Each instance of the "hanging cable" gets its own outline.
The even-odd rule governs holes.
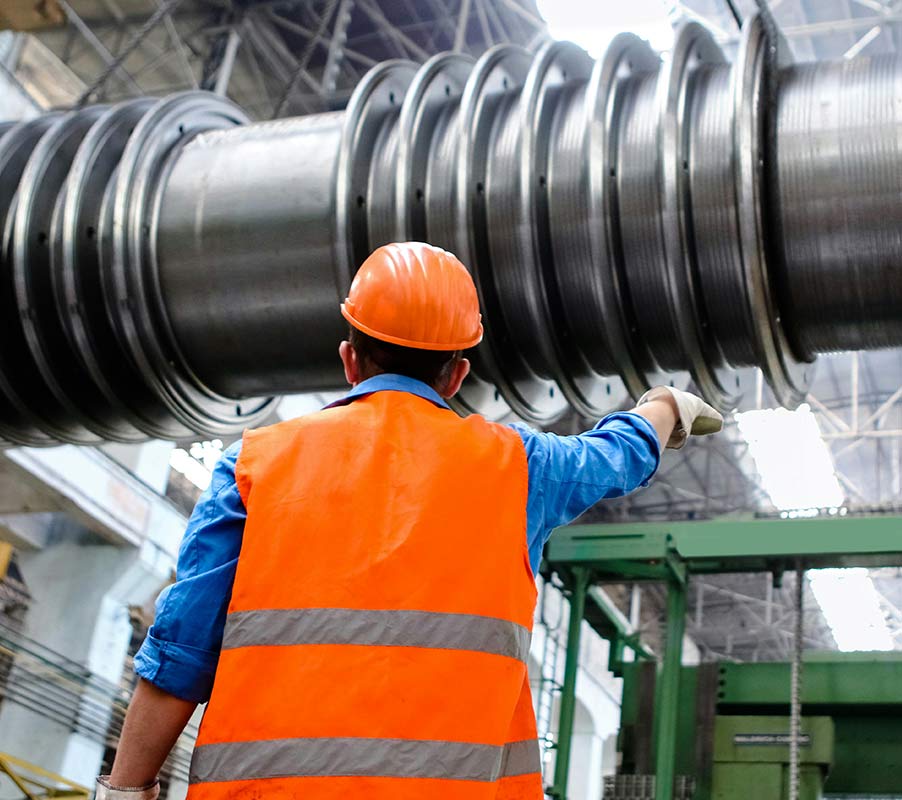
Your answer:
[[[801,703],[803,639],[804,621],[803,607],[805,578],[805,571],[800,562],[797,562],[796,575],[795,610],[795,626],[793,648],[793,659],[791,667],[791,700],[789,800],[799,800],[800,782]]]

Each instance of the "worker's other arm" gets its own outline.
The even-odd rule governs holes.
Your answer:
[[[223,631],[246,520],[246,511],[236,485],[235,466],[240,449],[240,442],[228,447],[212,473],[210,485],[201,496],[191,516],[179,550],[176,582],[165,588],[157,600],[155,620],[135,658],[135,671],[141,680],[132,699],[111,776],[98,782],[98,800],[143,800],[156,794],[142,794],[140,789],[154,782],[161,766],[197,705],[209,699],[221,648]],[[109,788],[137,787],[132,793],[117,793]]]
[[[105,782],[112,791],[127,792],[128,797],[156,797],[154,790],[158,774],[169,753],[198,705],[194,702],[183,700],[167,693],[145,680],[141,679],[133,696],[124,724],[120,743],[111,774]],[[106,797],[117,798],[117,794],[106,792]]]

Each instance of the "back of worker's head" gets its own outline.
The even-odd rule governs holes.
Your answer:
[[[481,342],[483,332],[476,288],[466,267],[452,254],[431,245],[415,242],[388,244],[376,250],[359,269],[341,311],[351,326],[350,345],[354,350],[358,367],[357,382],[380,373],[402,374],[420,380],[438,389],[447,382],[463,359],[462,352]]]

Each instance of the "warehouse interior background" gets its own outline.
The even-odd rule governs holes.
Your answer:
[[[535,54],[551,39],[571,39],[598,59],[617,32],[633,31],[666,57],[676,25],[693,20],[708,29],[729,60],[737,54],[740,21],[756,9],[753,0],[633,0],[629,3],[581,0],[42,0],[0,0],[0,122],[29,120],[52,110],[202,89],[228,97],[259,121],[344,109],[366,71],[391,58],[423,63],[436,53],[451,51],[477,57],[498,43],[517,43]],[[152,620],[154,597],[173,579],[177,550],[188,516],[228,438],[40,448],[6,446],[0,456],[0,798],[19,796],[13,776],[27,776],[35,796],[64,778],[75,795],[111,763],[134,678],[131,660]],[[902,350],[822,354],[809,393],[797,410],[782,409],[758,375],[722,434],[666,455],[651,487],[593,509],[580,521],[588,524],[677,523],[728,523],[902,519]],[[683,666],[788,663],[794,658],[796,573],[738,570],[691,575],[686,592]],[[804,649],[814,654],[902,651],[902,570],[882,565],[808,571],[803,588]],[[577,800],[647,795],[618,795],[615,777],[625,758],[618,737],[629,652],[613,672],[612,645],[588,620],[582,623],[567,797]],[[797,61],[839,60],[895,53],[902,42],[902,4],[894,0],[770,0],[771,13]],[[540,599],[529,667],[550,786],[552,782],[567,645],[570,586],[550,569],[540,579]],[[593,587],[620,625],[621,638],[660,656],[667,634],[668,590],[661,582],[611,578]],[[184,798],[195,723],[184,733],[163,774],[164,798]],[[271,420],[312,412],[338,395],[322,392],[285,396]],[[548,427],[564,434],[581,430],[592,422],[571,411]],[[872,796],[902,797],[901,786]]]

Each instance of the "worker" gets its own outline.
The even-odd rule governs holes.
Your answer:
[[[722,417],[699,398],[672,388],[652,389],[631,412],[609,414],[587,433],[568,437],[453,414],[448,405],[470,370],[464,354],[484,336],[476,288],[466,267],[454,255],[423,243],[381,246],[360,267],[341,310],[351,331],[338,350],[351,391],[322,411],[245,433],[241,442],[226,449],[191,517],[179,554],[176,582],[161,593],[153,625],[134,661],[139,681],[126,718],[112,773],[98,779],[97,797],[120,800],[156,798],[162,763],[199,703],[207,702],[190,768],[189,800],[233,798],[412,800],[541,799],[540,754],[526,668],[543,545],[555,527],[569,523],[600,500],[624,495],[649,481],[658,466],[661,446],[682,447],[689,434],[719,431]]]

